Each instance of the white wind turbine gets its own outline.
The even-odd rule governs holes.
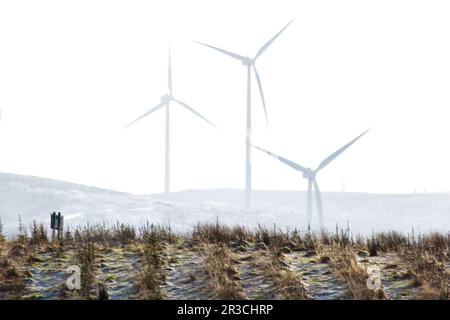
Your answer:
[[[174,102],[180,106],[183,107],[209,124],[217,128],[214,124],[187,104],[184,102],[177,99],[173,96],[172,89],[172,80],[171,59],[170,48],[169,51],[168,76],[168,93],[164,94],[161,98],[161,102],[156,106],[145,113],[141,116],[124,127],[126,128],[132,125],[138,121],[156,111],[161,108],[165,107],[166,114],[165,137],[165,182],[164,191],[167,195],[170,191],[170,103]]]
[[[292,19],[288,24],[259,49],[255,56],[252,58],[244,56],[200,42],[197,42],[204,46],[211,48],[231,57],[240,61],[247,69],[247,108],[246,131],[246,149],[245,172],[245,195],[246,207],[249,208],[251,204],[251,192],[252,188],[251,173],[252,175],[251,166],[251,129],[252,125],[251,108],[251,87],[252,69],[253,69],[259,89],[266,119],[266,122],[268,122],[266,106],[260,77],[255,65],[256,61],[286,28],[294,21]]]
[[[348,143],[339,149],[323,160],[315,170],[301,166],[299,164],[287,159],[273,153],[257,146],[253,145],[256,148],[275,158],[294,169],[303,173],[304,178],[308,179],[307,207],[307,220],[309,224],[311,223],[312,213],[313,189],[315,193],[316,202],[319,218],[319,226],[323,229],[323,211],[322,200],[320,190],[316,178],[317,173],[324,168],[348,148],[358,140],[370,130],[370,128]]]

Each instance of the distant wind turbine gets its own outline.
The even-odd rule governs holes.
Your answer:
[[[244,56],[200,42],[197,42],[204,46],[211,48],[231,57],[240,61],[247,69],[247,108],[246,131],[246,150],[245,173],[246,207],[250,207],[251,203],[251,192],[252,188],[251,173],[251,128],[252,124],[251,117],[251,88],[252,68],[253,70],[257,81],[267,124],[268,122],[267,111],[260,77],[255,65],[256,61],[286,28],[294,21],[292,19],[289,23],[260,48],[254,57],[252,58]]]
[[[183,107],[195,115],[214,127],[217,128],[213,123],[206,118],[183,101],[177,99],[173,96],[172,89],[172,78],[171,55],[169,48],[168,75],[168,90],[169,92],[161,97],[161,102],[156,106],[145,113],[124,127],[126,128],[132,125],[138,121],[151,114],[161,108],[165,107],[166,115],[165,138],[165,182],[164,191],[167,195],[170,191],[170,102],[174,102],[180,106]]]
[[[315,193],[316,202],[319,218],[319,224],[322,229],[323,225],[323,208],[321,195],[319,187],[316,178],[317,173],[324,168],[335,159],[348,148],[358,140],[370,130],[370,128],[348,143],[339,149],[323,160],[315,170],[308,168],[302,166],[292,161],[275,154],[260,147],[254,145],[252,146],[275,158],[294,169],[303,173],[304,178],[308,179],[307,209],[307,219],[308,223],[311,223],[312,213],[313,189]]]

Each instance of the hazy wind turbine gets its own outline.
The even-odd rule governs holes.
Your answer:
[[[241,55],[200,42],[197,42],[204,46],[211,48],[231,57],[240,61],[247,69],[247,108],[246,131],[246,149],[245,172],[246,208],[250,207],[251,201],[251,192],[252,188],[251,177],[251,127],[252,123],[251,119],[251,88],[252,68],[253,70],[257,81],[267,124],[268,122],[267,113],[263,91],[260,77],[255,65],[256,61],[286,28],[294,21],[292,19],[287,25],[276,34],[267,42],[261,47],[253,58]]]
[[[333,153],[322,161],[316,169],[304,167],[299,164],[275,154],[257,146],[253,145],[256,148],[275,158],[294,169],[303,173],[304,178],[308,179],[307,207],[307,219],[308,223],[311,223],[312,213],[313,189],[315,193],[316,203],[318,211],[319,219],[319,224],[322,229],[323,225],[323,211],[322,200],[320,190],[316,178],[317,173],[324,168],[335,159],[348,148],[358,140],[370,130],[370,128],[348,143]]]
[[[161,108],[165,107],[166,114],[165,137],[165,184],[164,191],[166,194],[170,192],[170,102],[174,102],[180,106],[186,109],[211,125],[217,128],[214,124],[187,104],[177,99],[173,96],[172,89],[172,81],[171,58],[170,50],[169,48],[168,71],[168,93],[164,94],[161,98],[161,102],[153,108],[148,111],[141,116],[124,127],[126,128],[132,125],[136,122],[156,111]]]

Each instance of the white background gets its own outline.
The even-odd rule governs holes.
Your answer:
[[[261,103],[257,90],[253,91],[254,142],[305,166],[315,167],[326,156],[370,126],[375,128],[322,172],[318,178],[322,190],[402,193],[450,190],[449,116],[450,96],[450,7],[449,1],[210,1],[0,1],[0,106],[2,113],[0,132],[0,171],[34,175],[136,193],[154,193],[163,191],[164,137],[164,112],[159,111],[126,130],[119,129],[158,103],[167,86],[167,53],[169,44],[172,49],[174,94],[215,122],[226,131],[243,138],[245,126],[245,68],[237,61],[192,42],[197,39],[244,55],[253,56],[261,46],[291,19],[296,19],[260,58],[257,63],[264,87],[269,117],[269,128],[265,126]],[[228,139],[181,108],[173,111],[172,140],[172,185],[174,190],[218,188],[242,188],[244,184],[244,144]],[[261,153],[253,152],[254,188],[305,190],[306,183],[299,174]]]

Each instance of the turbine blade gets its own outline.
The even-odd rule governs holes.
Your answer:
[[[269,151],[255,145],[251,145],[255,148],[277,159],[283,163],[293,168],[294,169],[305,173],[305,172],[309,171],[306,168],[292,161],[282,157]]]
[[[168,88],[171,95],[172,95],[172,76],[171,59],[171,52],[169,47],[169,53],[168,70]]]
[[[266,124],[268,125],[268,119],[267,112],[264,95],[262,85],[259,74],[254,64],[253,66],[254,72],[255,74],[259,89],[263,106],[266,120]]]
[[[317,172],[324,168],[325,167],[342,153],[353,144],[369,131],[372,129],[368,129],[357,137],[342,147],[326,158],[322,161],[316,171]]]
[[[323,207],[320,189],[319,188],[316,179],[314,179],[314,184],[316,203],[318,211],[319,218],[319,222],[321,229],[323,226]]]
[[[246,58],[245,57],[229,51],[216,47],[200,42],[196,42],[199,44],[210,48],[218,51],[229,56],[239,60],[242,61],[246,60]]]
[[[292,22],[294,20],[292,20],[282,29],[266,43],[260,48],[256,55],[254,59],[256,60],[261,54],[265,52],[265,51],[275,40]]]
[[[176,102],[200,118],[205,121],[212,126],[216,128],[218,128],[215,124],[210,121],[205,117],[196,111],[191,107],[185,103],[179,100],[175,99],[172,99]]]
[[[164,104],[165,103],[161,103],[159,104],[138,118],[122,128],[123,129],[127,128],[143,118],[147,116],[161,108]]]

